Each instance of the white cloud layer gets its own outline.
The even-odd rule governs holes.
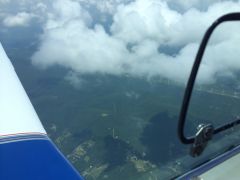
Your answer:
[[[118,1],[114,7],[109,8],[115,11],[109,11],[112,17],[112,21],[107,32],[104,24],[93,24],[92,12],[84,8],[82,3],[87,1],[79,0],[57,0],[52,2],[51,8],[48,8],[47,17],[38,51],[33,55],[32,60],[36,66],[45,67],[56,65],[60,65],[66,67],[76,74],[86,74],[98,73],[118,75],[127,74],[138,77],[149,77],[159,76],[170,79],[177,82],[185,83],[189,74],[200,41],[207,27],[218,17],[226,13],[240,10],[240,2],[225,1],[223,2],[209,0],[205,2],[199,0],[191,1],[178,1],[174,3],[172,0],[138,0],[130,2],[124,1],[124,3]],[[202,83],[213,82],[219,72],[235,70],[237,66],[232,65],[225,59],[222,66],[216,66],[214,62],[207,61],[203,66],[203,74],[201,78]],[[221,52],[220,45],[225,40],[229,38],[225,31],[220,32],[211,45],[212,49]],[[168,53],[166,49],[179,49],[174,53]],[[92,5],[97,3],[94,1],[88,3]],[[74,76],[75,81],[78,76]]]
[[[14,15],[10,15],[4,18],[3,21],[3,25],[9,27],[24,26],[28,26],[30,22],[34,16],[35,15],[25,12],[21,12]]]
[[[127,3],[132,1],[130,0],[76,0],[79,2],[84,5],[86,5],[86,7],[90,7],[93,6],[95,7],[102,13],[114,14],[116,12],[117,8],[118,5],[123,4],[127,4]]]

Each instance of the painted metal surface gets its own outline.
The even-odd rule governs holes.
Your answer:
[[[41,133],[46,133],[32,105],[14,69],[0,42],[0,136],[10,134],[30,132]]]
[[[237,179],[235,180],[240,179],[240,173],[239,169],[240,165],[240,145],[224,153],[213,159],[194,169],[188,172],[184,175],[176,179],[183,180],[191,180],[195,179],[204,180],[221,180],[230,179],[232,180]]]
[[[82,178],[66,158],[61,153],[48,137],[23,87],[14,69],[0,42],[0,180],[14,180],[18,179],[23,180],[81,180]]]
[[[78,173],[72,166],[65,158],[46,135],[40,134],[28,134],[24,135],[20,135],[8,136],[0,139],[0,180],[14,180],[18,179],[25,180],[82,180],[82,177]]]

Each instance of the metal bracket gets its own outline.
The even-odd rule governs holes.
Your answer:
[[[200,156],[206,147],[208,142],[212,138],[214,130],[213,126],[210,124],[206,125],[202,124],[200,124],[197,129],[199,130],[197,132],[194,139],[194,143],[192,145],[190,150],[190,154],[193,158],[194,157]]]

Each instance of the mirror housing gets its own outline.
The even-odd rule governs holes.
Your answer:
[[[185,136],[184,131],[187,113],[191,97],[197,74],[208,42],[215,28],[219,25],[224,22],[233,21],[240,21],[240,13],[235,12],[237,13],[232,13],[224,15],[217,19],[207,30],[202,40],[195,59],[188,81],[185,91],[180,113],[178,125],[178,134],[180,141],[184,144],[192,144],[190,154],[194,157],[201,155],[207,145],[207,142],[211,139],[213,135],[230,128],[238,124],[240,124],[240,119],[237,119],[232,122],[223,125],[214,129],[212,125],[210,124],[207,125],[201,124],[195,136],[187,137]]]

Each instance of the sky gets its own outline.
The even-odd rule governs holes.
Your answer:
[[[39,0],[33,1],[21,0],[17,1],[11,0],[0,0],[0,25],[7,33],[9,29],[26,28],[37,25],[41,30],[38,34],[38,48],[31,58],[32,63],[35,67],[44,69],[57,65],[65,68],[70,72],[66,78],[71,84],[81,82],[81,75],[86,74],[107,74],[119,76],[128,74],[130,76],[149,79],[156,77],[166,78],[175,82],[185,84],[189,75],[190,71],[200,43],[205,31],[211,24],[215,20],[222,15],[231,12],[236,12],[240,11],[240,1],[207,0],[203,1],[199,0],[91,0]],[[240,28],[239,23],[225,25],[216,32],[212,41],[210,41],[201,69],[199,76],[199,83],[204,84],[213,83],[217,78],[222,76],[234,78],[236,71],[240,69],[239,52],[236,45],[239,41],[239,36],[236,30]]]

